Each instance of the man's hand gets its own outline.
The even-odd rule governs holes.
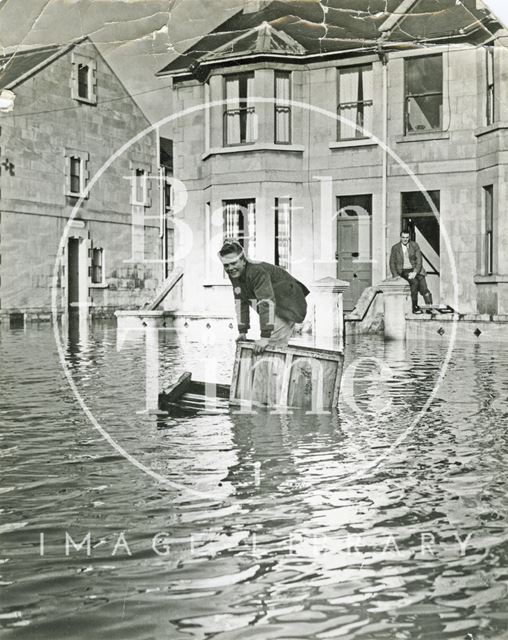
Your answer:
[[[245,333],[240,333],[236,339],[236,342],[244,341],[247,340],[247,334]]]
[[[269,342],[268,338],[261,338],[254,343],[254,348],[253,350],[254,354],[260,354],[264,352],[267,347]]]
[[[416,275],[416,271],[412,271],[408,274],[408,278],[410,279],[414,279],[415,278],[417,274]]]

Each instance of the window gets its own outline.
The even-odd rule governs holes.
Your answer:
[[[494,63],[494,48],[490,46],[486,48],[486,124],[491,126],[495,121],[495,89],[494,70],[495,72]]]
[[[90,70],[88,65],[79,62],[78,67],[78,95],[80,98],[89,99],[89,91],[90,87],[89,78],[89,72]]]
[[[134,170],[133,191],[133,204],[146,205],[147,199],[147,185],[146,174],[145,170],[139,168]]]
[[[410,133],[423,131],[438,130],[442,129],[443,81],[442,55],[424,57],[409,58],[405,59],[405,133]]]
[[[275,198],[275,264],[285,269],[289,270],[290,266],[291,215],[292,207],[292,199],[288,197]]]
[[[232,201],[228,200],[223,202],[224,228],[224,238],[236,239],[244,247],[245,251],[249,257],[254,258],[256,253],[255,199],[243,199]]]
[[[103,261],[103,248],[92,248],[91,263],[91,280],[93,284],[103,284],[104,280]]]
[[[85,102],[89,104],[97,104],[97,88],[96,75],[97,67],[96,62],[93,58],[86,56],[74,51],[72,54],[72,65],[71,88],[72,97],[81,102]]]
[[[338,69],[338,115],[345,120],[338,119],[338,139],[342,140],[368,137],[372,129],[373,91],[372,80],[372,66],[368,65],[358,66]]]
[[[254,74],[244,74],[235,76],[225,76],[225,96],[228,101],[224,115],[224,145],[231,145],[246,144],[255,142],[257,138],[257,118],[255,112],[255,108],[249,104],[249,97],[253,95],[254,89]]]
[[[275,71],[275,85],[274,89],[275,99],[274,115],[275,127],[274,143],[278,144],[291,144],[291,108],[290,104],[291,96],[291,74],[288,72]]]
[[[82,161],[80,157],[71,156],[69,159],[70,165],[70,194],[79,196],[82,192]]]
[[[494,272],[494,239],[493,235],[494,225],[494,214],[493,191],[493,186],[490,185],[483,188],[484,198],[485,231],[485,261],[484,263],[485,275],[492,275]]]

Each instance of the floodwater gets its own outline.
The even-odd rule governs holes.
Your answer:
[[[12,639],[244,639],[473,639],[508,638],[508,526],[507,475],[508,351],[493,344],[457,344],[444,372],[448,345],[439,342],[387,344],[377,337],[349,339],[339,415],[212,414],[158,419],[145,413],[145,345],[140,335],[118,337],[114,323],[81,324],[64,331],[62,356],[76,391],[74,395],[58,354],[51,325],[0,330],[1,367],[0,442],[0,638]],[[196,376],[228,382],[234,347],[231,337],[192,334],[192,326],[182,336],[166,331],[160,337],[160,375],[164,385],[188,369]]]

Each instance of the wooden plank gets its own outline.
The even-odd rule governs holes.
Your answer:
[[[168,278],[164,280],[160,288],[157,292],[154,298],[150,301],[144,304],[142,308],[145,310],[155,310],[164,299],[176,285],[180,280],[183,276],[183,269],[176,269]]]
[[[166,402],[175,402],[179,400],[183,394],[187,391],[190,386],[191,382],[191,372],[185,372],[179,377],[177,381],[161,394],[164,396]]]

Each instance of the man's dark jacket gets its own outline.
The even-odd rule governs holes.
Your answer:
[[[266,262],[255,262],[247,260],[245,268],[240,278],[230,278],[234,291],[238,320],[238,328],[240,333],[246,333],[250,327],[249,316],[249,310],[250,304],[256,308],[260,317],[261,337],[269,338],[274,328],[274,314],[285,320],[297,323],[304,321],[307,309],[305,297],[310,292],[307,288],[284,269]]]
[[[416,274],[419,275],[425,276],[426,274],[422,264],[422,254],[419,246],[417,242],[411,241],[408,244],[408,258],[411,265]],[[404,259],[402,247],[402,243],[399,242],[392,246],[390,258],[390,270],[393,277],[400,276],[403,269]]]

